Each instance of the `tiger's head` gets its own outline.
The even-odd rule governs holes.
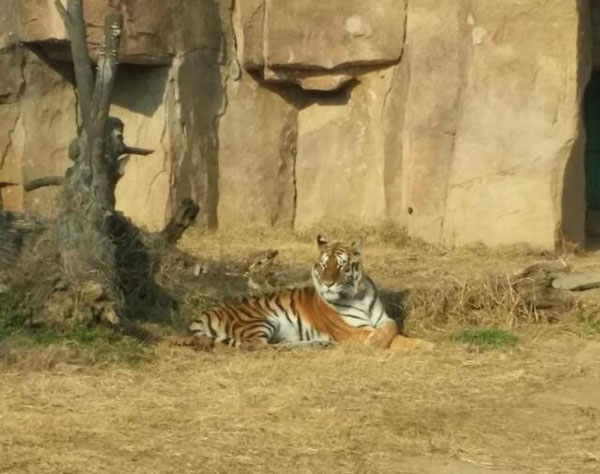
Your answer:
[[[340,299],[354,298],[359,291],[363,277],[361,258],[361,252],[362,240],[348,245],[338,242],[330,243],[320,234],[317,238],[318,249],[320,253],[316,262],[313,267],[312,276],[316,290],[325,300],[333,302]]]

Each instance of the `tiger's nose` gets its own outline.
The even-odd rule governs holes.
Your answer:
[[[323,284],[328,288],[332,287],[335,283],[335,281],[323,281]]]

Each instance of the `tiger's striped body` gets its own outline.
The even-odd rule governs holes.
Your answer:
[[[358,245],[347,246],[339,243],[329,244],[319,236],[318,241],[321,252],[312,272],[314,286],[282,290],[264,296],[244,298],[236,303],[225,303],[199,314],[189,327],[193,335],[200,338],[206,338],[235,347],[248,348],[280,343],[295,345],[357,341],[380,347],[389,347],[396,338],[409,339],[399,335],[397,325],[386,313],[376,287],[370,278],[363,274]],[[418,340],[411,340],[415,346]]]

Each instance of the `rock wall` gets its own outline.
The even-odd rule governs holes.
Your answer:
[[[467,2],[445,2],[423,1],[410,3],[408,24],[410,79],[404,134],[404,153],[407,158],[404,202],[415,210],[407,223],[410,233],[454,246],[479,241],[494,245],[526,241],[540,247],[552,247],[560,233],[582,242],[585,214],[582,180],[574,175],[565,183],[565,168],[574,160],[572,166],[583,169],[583,157],[572,153],[581,137],[580,116],[581,95],[589,74],[589,52],[578,42],[583,30],[577,1],[551,0],[547,1],[482,0]],[[568,211],[570,221],[564,226],[561,206],[566,183],[580,196],[572,196]]]
[[[525,242],[550,249],[562,238],[583,242],[585,211],[581,101],[598,42],[590,24],[598,21],[588,2],[576,0],[457,0],[449,3],[430,0],[342,0],[291,2],[287,0],[85,0],[91,50],[96,54],[102,18],[108,8],[121,8],[125,16],[125,33],[113,112],[125,121],[127,142],[156,150],[152,156],[131,158],[118,189],[118,207],[142,225],[155,230],[163,225],[179,199],[189,195],[200,201],[203,225],[215,227],[280,226],[302,229],[342,223],[377,225],[390,221],[407,228],[409,234],[450,246],[481,242],[491,245]],[[75,132],[76,112],[65,34],[51,1],[8,0],[15,6],[0,13],[0,66],[9,73],[0,78],[0,181],[22,182],[41,175],[62,173],[67,165],[65,148]],[[2,189],[3,206],[51,214],[57,189],[44,189],[26,195],[19,186]]]

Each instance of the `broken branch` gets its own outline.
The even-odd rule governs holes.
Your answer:
[[[32,180],[24,184],[24,190],[28,192],[35,190],[39,188],[50,186],[59,186],[63,184],[66,178],[59,176],[51,176],[49,177],[44,177]]]
[[[146,149],[142,148],[125,146],[124,151],[123,149],[123,154],[134,155],[139,155],[144,156],[152,154],[155,150]]]
[[[190,198],[184,198],[182,201],[176,213],[161,233],[161,236],[167,243],[172,244],[176,243],[177,241],[188,227],[194,222],[199,212],[199,206]]]

